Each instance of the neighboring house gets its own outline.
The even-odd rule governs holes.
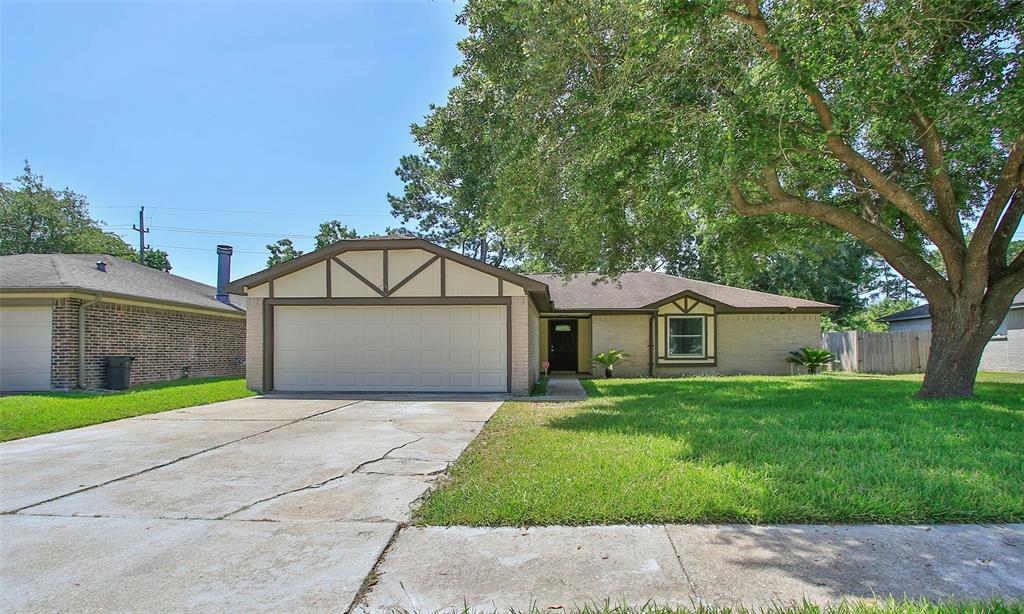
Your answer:
[[[1008,314],[987,345],[981,359],[979,370],[988,371],[1024,372],[1024,291],[1020,291],[1014,298]],[[880,318],[878,321],[888,323],[890,332],[931,331],[930,306],[926,304]]]
[[[596,275],[581,275],[566,283],[558,275],[522,275],[486,264],[416,238],[391,236],[343,241],[232,282],[227,289],[247,296],[247,381],[251,388],[263,391],[455,391],[527,393],[547,360],[553,370],[590,373],[592,354],[617,347],[631,356],[615,368],[618,375],[633,376],[714,373],[791,373],[786,353],[803,346],[820,346],[820,313],[836,309],[830,305],[648,272],[627,273],[615,282],[593,284]]]
[[[106,356],[126,355],[135,357],[131,381],[133,385],[190,377],[240,375],[244,372],[245,328],[244,299],[231,296],[207,285],[108,255],[84,254],[26,254],[0,257],[0,391],[106,387]],[[220,285],[227,285],[231,247],[218,246]]]

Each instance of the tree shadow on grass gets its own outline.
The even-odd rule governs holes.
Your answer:
[[[912,398],[917,382],[885,378],[733,378],[599,382],[590,387],[597,392],[581,411],[549,420],[548,427],[569,431],[641,436],[635,444],[641,449],[647,436],[677,442],[673,468],[662,478],[669,481],[702,480],[709,490],[704,515],[711,520],[830,522],[836,521],[895,522],[1024,521],[1024,403],[1019,402],[1024,387],[1014,384],[979,384],[977,399],[940,401]]]

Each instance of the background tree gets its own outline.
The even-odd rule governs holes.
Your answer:
[[[318,233],[315,237],[315,249],[321,249],[341,240],[359,238],[358,233],[353,229],[346,226],[336,219],[320,224]]]
[[[1024,4],[1007,0],[866,3],[856,0],[812,0],[761,4],[755,0],[699,2],[684,0],[598,0],[575,2],[470,0],[461,18],[471,34],[461,42],[463,83],[452,92],[461,100],[487,100],[488,121],[476,124],[489,146],[494,187],[485,212],[511,244],[571,272],[596,268],[613,274],[643,261],[670,231],[700,220],[742,216],[751,232],[786,238],[799,227],[814,233],[831,226],[869,247],[926,296],[932,307],[932,347],[920,396],[970,396],[982,350],[1024,284],[1024,256],[1008,257],[1008,245],[1024,211],[1021,62]],[[945,275],[926,261],[929,248],[941,253]]]
[[[337,220],[330,220],[319,225],[318,231],[314,238],[315,245],[314,249],[321,249],[341,240],[359,238],[359,235],[355,229],[348,227]],[[266,245],[269,255],[266,266],[270,267],[303,255],[303,251],[296,249],[291,239],[285,238],[279,240],[274,243]]]
[[[43,176],[34,173],[26,161],[23,174],[14,180],[14,185],[0,182],[0,255],[31,253],[74,253],[107,254],[138,263],[138,252],[116,234],[102,230],[100,222],[90,217],[86,197],[67,188],[57,190],[46,185]],[[169,255],[164,250],[150,249],[145,253],[144,265],[167,272],[171,270]]]
[[[267,266],[271,267],[303,255],[303,251],[295,249],[291,239],[284,238],[279,240],[274,243],[265,245],[269,252],[269,256],[267,260]]]

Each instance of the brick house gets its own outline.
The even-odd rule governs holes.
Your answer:
[[[615,371],[623,376],[673,376],[710,373],[791,373],[787,353],[805,346],[820,346],[820,313],[836,310],[832,305],[650,272],[624,273],[618,280],[604,281],[596,274],[578,275],[567,281],[557,274],[523,275],[478,261],[423,240],[403,235],[346,240],[232,282],[227,289],[247,296],[247,383],[254,390],[349,392],[398,391],[418,392],[445,391],[527,393],[546,361],[552,370],[591,374],[591,355],[614,348],[631,354]]]
[[[106,357],[116,355],[134,356],[131,385],[179,379],[183,377],[236,376],[244,374],[245,338],[244,298],[231,296],[210,286],[104,254],[24,254],[0,257],[0,391],[88,388],[106,388]],[[231,247],[219,246],[221,284],[228,282]]]

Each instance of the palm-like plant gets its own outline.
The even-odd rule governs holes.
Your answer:
[[[806,347],[796,351],[792,351],[787,359],[788,362],[797,364],[806,368],[809,374],[816,374],[820,369],[829,365],[834,360],[834,355],[827,350],[819,348],[810,347]]]
[[[608,351],[597,354],[592,357],[593,361],[603,365],[605,369],[605,376],[609,378],[613,377],[614,373],[614,365],[624,358],[631,356],[623,351],[615,349],[609,349]]]

